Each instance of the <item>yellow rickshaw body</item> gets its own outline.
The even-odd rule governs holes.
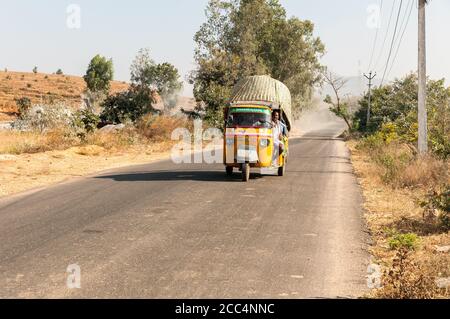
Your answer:
[[[244,127],[234,126],[232,127],[226,126],[224,133],[224,164],[229,167],[239,168],[246,163],[250,164],[250,167],[259,168],[266,168],[274,166],[272,160],[274,152],[274,140],[272,128],[266,127]],[[245,114],[254,114],[251,112],[266,112],[271,115],[271,108],[263,105],[243,105],[234,106],[227,110],[227,112],[232,112],[231,110]],[[288,150],[288,141],[286,137],[283,142],[285,146],[285,151],[280,153],[278,157],[278,166],[281,167],[285,165],[285,156]]]

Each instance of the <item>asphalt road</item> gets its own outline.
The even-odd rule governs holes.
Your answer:
[[[42,190],[0,200],[0,297],[43,298],[67,297],[157,298],[355,298],[366,291],[366,271],[370,258],[366,252],[367,238],[362,217],[361,196],[344,142],[334,137],[340,125],[329,124],[291,142],[290,162],[285,177],[263,176],[254,172],[249,183],[241,183],[240,174],[227,178],[222,165],[191,164],[176,165],[168,161],[116,170],[58,185]],[[67,266],[78,264],[81,271],[81,289],[67,289]]]

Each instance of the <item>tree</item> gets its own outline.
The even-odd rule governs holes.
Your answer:
[[[345,85],[348,82],[343,78],[334,74],[330,71],[325,70],[323,73],[324,82],[331,86],[335,96],[335,100],[332,99],[330,95],[327,95],[324,102],[330,105],[330,110],[334,113],[339,117],[343,119],[347,125],[349,132],[353,129],[350,120],[350,115],[348,111],[348,104],[342,101],[341,94],[341,90]]]
[[[106,58],[99,55],[96,55],[90,62],[85,76],[83,77],[86,83],[88,90],[95,92],[101,92],[107,94],[110,88],[110,83],[113,79],[114,72],[112,59],[107,60]]]
[[[130,68],[131,74],[131,82],[132,86],[138,89],[142,90],[146,90],[150,91],[151,90],[153,74],[154,67],[156,66],[155,62],[150,58],[150,52],[148,48],[140,49],[132,64]]]
[[[34,74],[37,74],[38,73],[38,69],[37,66],[35,66],[32,71],[33,71]]]
[[[166,62],[161,64],[156,64],[150,57],[149,49],[141,49],[134,61],[131,67],[131,76],[132,86],[135,90],[148,92],[151,96],[155,92],[159,94],[163,100],[166,108],[171,108],[176,104],[177,96],[182,87],[182,84],[178,70],[171,64]]]
[[[291,91],[294,104],[294,111],[298,112],[311,97],[313,86],[320,82],[321,67],[319,60],[324,52],[324,47],[321,41],[313,35],[314,25],[309,21],[303,21],[296,18],[287,19],[285,10],[277,0],[210,0],[206,10],[207,20],[196,34],[194,39],[197,45],[195,52],[197,67],[191,74],[190,81],[194,86],[194,95],[198,102],[203,102],[206,108],[206,118],[214,125],[220,125],[222,109],[230,96],[233,85],[244,76],[267,74],[285,83]]]
[[[63,75],[63,71],[60,69],[59,68],[56,72],[57,75]]]
[[[417,130],[418,126],[417,108],[418,90],[418,78],[416,74],[411,74],[403,78],[398,79],[390,84],[374,89],[372,95],[372,115],[369,127],[365,126],[365,119],[368,103],[368,96],[367,94],[359,101],[360,109],[355,115],[354,120],[360,122],[359,130],[367,134],[371,134],[381,130],[384,125],[388,124],[392,124],[395,130],[396,135],[405,142],[417,145],[418,139],[418,134]],[[433,152],[441,157],[446,158],[450,157],[450,88],[446,88],[444,79],[434,80],[428,79],[427,84],[427,105],[428,121],[427,125],[429,129],[428,140],[428,145]]]
[[[152,107],[150,98],[146,92],[137,90],[131,87],[128,91],[116,93],[115,95],[108,96],[102,104],[103,110],[100,117],[103,121],[115,123],[123,123],[129,121],[135,122],[138,119],[144,115],[155,111]]]
[[[134,122],[139,118],[144,115],[155,111],[151,104],[155,102],[152,92],[150,79],[151,77],[151,71],[155,64],[151,59],[148,49],[141,49],[133,61],[130,68],[131,76],[131,84],[129,89],[124,92],[120,92],[106,98],[102,104],[103,108],[101,120],[116,123],[122,123],[128,121]]]
[[[153,69],[152,86],[161,97],[163,99],[165,108],[169,109],[174,107],[176,104],[179,91],[181,90],[183,86],[177,69],[171,64],[166,62],[166,63],[159,64],[151,68]]]

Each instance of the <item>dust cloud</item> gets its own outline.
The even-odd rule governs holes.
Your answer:
[[[313,107],[303,112],[298,120],[295,121],[292,129],[291,136],[296,137],[304,136],[311,137],[329,137],[334,138],[339,136],[346,130],[346,126],[345,122],[330,111],[328,105],[323,102],[319,102]]]

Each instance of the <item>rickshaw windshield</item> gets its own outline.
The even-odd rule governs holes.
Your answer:
[[[227,127],[232,128],[242,127],[247,128],[272,128],[271,120],[271,116],[270,111],[266,110],[257,110],[256,112],[242,111],[231,110],[227,120]]]

